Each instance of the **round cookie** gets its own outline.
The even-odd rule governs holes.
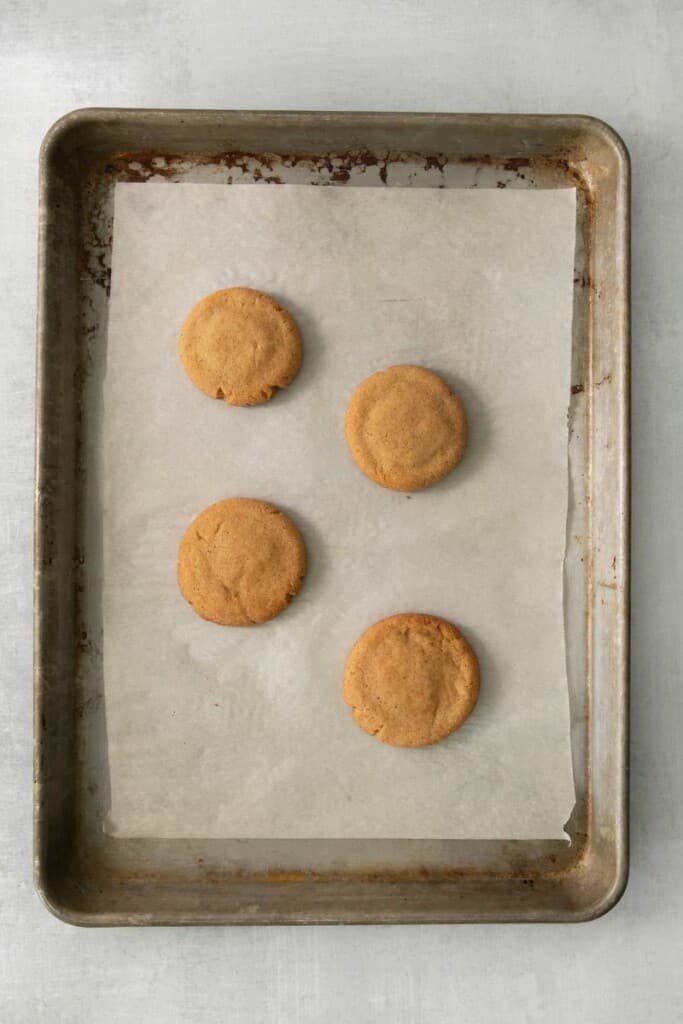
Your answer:
[[[302,343],[298,328],[289,313],[267,295],[254,289],[237,287],[217,291],[200,300],[188,314],[181,328],[179,346],[182,363],[189,378],[203,392],[213,398],[223,399],[231,405],[244,406],[260,404],[269,400],[277,390],[290,384],[298,372],[302,358]]]
[[[475,706],[479,691],[479,670],[477,658],[469,644],[454,626],[440,618],[417,613],[395,615],[375,623],[357,641],[347,657],[342,696],[351,709],[353,719],[360,728],[381,741],[397,747],[420,747],[438,742],[460,727]]]
[[[459,462],[464,452],[467,438],[466,418],[461,402],[436,373],[421,367],[410,365],[397,365],[376,373],[362,382],[352,396],[345,418],[346,439],[354,459],[363,473],[381,486],[394,490],[409,491],[420,490],[441,479]]]
[[[267,502],[245,498],[232,498],[209,506],[196,517],[183,536],[178,553],[178,581],[181,593],[200,617],[219,624],[239,626],[264,622],[278,615],[299,591],[306,571],[306,550],[300,533],[284,513]]]

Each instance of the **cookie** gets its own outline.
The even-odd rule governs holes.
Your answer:
[[[363,473],[376,483],[393,490],[410,491],[420,490],[441,479],[459,462],[464,452],[467,438],[466,418],[461,402],[437,374],[424,368],[411,365],[397,365],[376,373],[363,381],[352,396],[345,418],[346,439],[354,460]]]
[[[200,617],[219,624],[238,626],[262,623],[278,615],[299,591],[306,571],[306,549],[300,533],[284,513],[267,502],[246,498],[231,498],[210,506],[200,513],[188,528],[181,542],[178,557],[178,582],[182,594]]]
[[[385,743],[399,747],[420,747],[438,742],[460,727],[474,708],[479,694],[479,666],[473,650],[455,627],[443,619],[419,613],[395,615],[375,623],[356,641],[347,658],[343,688],[344,699],[351,709],[353,719],[361,729]]]
[[[207,296],[195,305],[186,318],[181,329],[179,346],[182,363],[189,378],[203,392],[213,398],[223,399],[231,405],[246,406],[261,404],[269,400],[277,390],[290,384],[298,372],[302,358],[302,343],[298,328],[289,313],[267,295],[257,290],[239,287],[221,290]]]

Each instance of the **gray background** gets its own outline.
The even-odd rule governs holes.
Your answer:
[[[0,567],[2,786],[0,1022],[236,1021],[627,1022],[683,1020],[683,816],[681,652],[681,473],[683,280],[681,270],[683,147],[683,6],[677,2],[550,0],[544,2],[351,0],[333,5],[300,0],[187,0],[4,0],[0,5],[0,103],[2,183],[0,190],[0,452]],[[630,885],[619,907],[596,923],[573,926],[216,929],[80,931],[53,920],[33,893],[31,879],[31,531],[37,150],[47,126],[68,108],[103,105],[592,113],[609,121],[624,137],[633,157],[633,453],[634,465],[632,776],[632,868]]]

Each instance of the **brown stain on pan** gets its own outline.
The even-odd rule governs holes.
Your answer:
[[[303,167],[314,173],[327,173],[331,181],[342,184],[348,181],[354,171],[364,171],[372,167],[378,167],[380,178],[386,182],[386,163],[400,159],[401,154],[375,153],[363,148],[346,152],[321,155],[297,154],[282,154],[236,151],[204,153],[170,153],[161,158],[157,152],[136,151],[124,152],[108,160],[100,169],[112,179],[129,182],[144,182],[152,178],[176,180],[178,175],[189,167],[214,167],[228,171],[239,171],[257,181],[273,184],[284,184],[281,176],[273,172],[276,166],[288,168]],[[264,169],[272,173],[263,173]]]
[[[449,156],[443,153],[426,154],[409,151],[372,150],[360,148],[324,154],[297,153],[283,154],[253,151],[173,152],[160,156],[158,151],[127,151],[110,158],[98,168],[105,174],[118,180],[143,183],[153,177],[172,180],[189,167],[216,167],[251,175],[254,180],[277,184],[283,181],[275,171],[276,166],[288,168],[306,168],[315,173],[325,173],[337,183],[345,183],[352,172],[362,172],[377,166],[380,179],[385,182],[388,164],[416,164],[426,171],[435,170],[443,174],[449,164],[488,166],[516,174],[519,178],[526,178],[525,171],[553,168],[584,191],[590,191],[583,168],[562,154],[523,156],[496,156],[484,153]]]
[[[361,148],[318,155],[305,153],[279,154],[268,152],[231,151],[170,153],[161,156],[156,151],[127,151],[107,160],[99,169],[111,179],[129,182],[145,182],[153,178],[173,181],[190,168],[209,167],[241,173],[256,182],[284,184],[282,176],[275,171],[275,167],[308,169],[313,175],[323,176],[325,184],[343,185],[354,175],[361,174],[371,168],[377,168],[380,181],[387,185],[387,172],[390,164],[416,164],[426,171],[436,171],[443,176],[447,165],[472,165],[490,167],[511,173],[524,180],[535,170],[555,170],[583,193],[588,217],[592,216],[593,194],[583,168],[563,155],[499,156],[488,154],[448,155],[443,153],[427,154],[408,151],[376,151]],[[505,188],[509,182],[499,179],[497,188]]]
[[[233,872],[212,870],[202,863],[192,872],[170,871],[107,873],[107,877],[115,885],[122,887],[130,885],[206,885],[219,887],[232,886],[271,886],[286,887],[306,885],[326,886],[333,885],[421,885],[460,884],[488,881],[492,883],[516,883],[521,886],[550,888],[562,884],[568,876],[581,868],[580,862],[564,870],[554,871],[525,871],[519,874],[495,871],[419,868],[404,872],[383,871],[334,873],[335,872],[305,871]]]
[[[587,853],[587,832],[577,831],[571,848],[567,848],[568,864],[561,864],[559,854],[547,854],[533,868],[527,864],[517,870],[511,868],[506,871],[494,868],[485,869],[472,867],[450,868],[428,866],[400,869],[379,867],[369,870],[322,870],[272,869],[263,871],[237,870],[222,870],[207,866],[204,857],[193,858],[193,863],[185,870],[145,872],[141,871],[108,871],[108,875],[117,885],[136,884],[206,884],[220,886],[228,884],[286,886],[308,884],[384,884],[388,885],[427,883],[431,884],[489,880],[493,882],[514,881],[526,886],[559,884],[569,875],[581,870]]]

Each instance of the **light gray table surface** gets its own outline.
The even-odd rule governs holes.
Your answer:
[[[211,1022],[215,1021],[434,1022],[669,1022],[683,1020],[683,802],[681,638],[682,589],[683,265],[683,5],[676,1],[501,0],[343,0],[336,4],[283,0],[0,0],[0,119],[2,172],[0,230],[0,623],[2,827],[0,831],[0,1022]],[[633,159],[633,477],[632,862],[630,886],[618,907],[598,922],[572,926],[469,926],[79,930],[53,919],[33,892],[31,876],[31,569],[37,157],[40,140],[52,121],[69,109],[89,105],[589,113],[604,118],[623,135]]]

